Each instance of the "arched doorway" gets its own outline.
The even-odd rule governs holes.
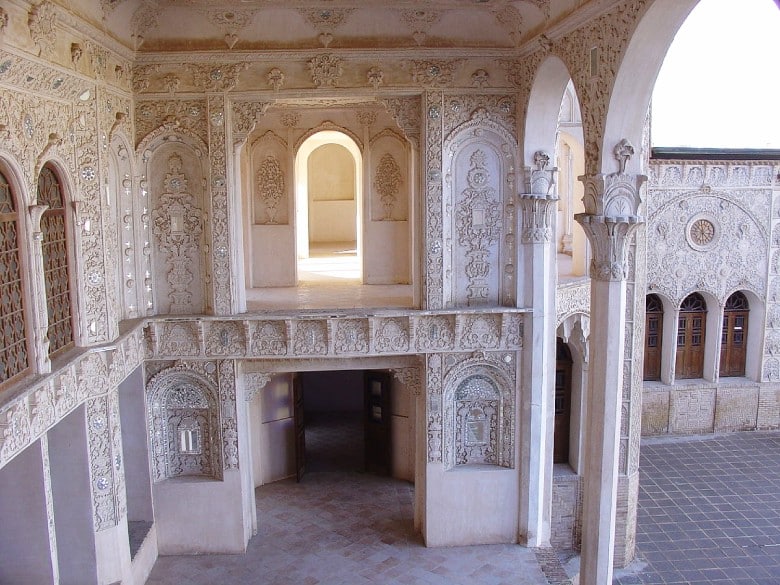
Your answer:
[[[646,309],[644,363],[644,367],[643,380],[661,380],[661,360],[663,336],[663,320],[664,316],[663,305],[660,299],[657,295],[651,294],[646,297]]]
[[[745,370],[749,312],[749,304],[745,295],[739,291],[734,293],[727,299],[724,310],[721,340],[720,373],[721,377],[745,376]]]
[[[680,307],[678,320],[677,347],[675,374],[678,379],[703,378],[707,309],[706,301],[699,293],[693,293],[684,299]]]
[[[345,134],[334,130],[325,130],[313,134],[302,143],[295,160],[295,179],[297,280],[315,280],[333,278],[362,279],[362,155],[356,142]],[[306,262],[317,257],[317,262]]]
[[[556,361],[554,407],[555,416],[554,427],[553,463],[569,463],[570,428],[571,424],[572,370],[573,361],[568,345],[560,338],[556,338]]]

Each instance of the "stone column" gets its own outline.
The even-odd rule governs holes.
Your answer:
[[[526,335],[521,416],[521,474],[528,479],[522,486],[520,517],[521,539],[530,547],[549,546],[551,531],[552,449],[554,413],[552,399],[554,393],[556,309],[555,304],[556,275],[555,252],[555,220],[558,200],[555,191],[555,168],[546,169],[550,157],[545,153],[537,152],[534,157],[537,169],[526,169],[525,193],[519,195],[519,206],[521,219],[519,261],[521,279],[517,293],[518,305],[533,310],[525,322]]]
[[[583,472],[584,480],[583,525],[580,581],[581,585],[603,585],[612,581],[621,452],[621,411],[623,407],[624,361],[627,322],[626,315],[626,280],[630,271],[628,253],[634,232],[642,222],[639,212],[641,203],[640,191],[646,176],[625,174],[625,165],[634,150],[625,140],[614,149],[620,165],[619,173],[579,177],[585,183],[585,212],[574,217],[583,227],[592,247],[591,276],[591,326],[587,400],[587,413]]]

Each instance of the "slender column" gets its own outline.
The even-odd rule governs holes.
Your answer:
[[[519,251],[522,283],[517,295],[519,305],[533,309],[525,324],[527,339],[524,380],[521,433],[521,469],[528,481],[523,484],[520,515],[520,533],[527,546],[549,546],[551,531],[552,449],[554,415],[552,399],[554,393],[555,349],[555,291],[556,285],[555,248],[555,220],[558,200],[555,191],[555,178],[556,168],[546,169],[550,156],[538,151],[534,158],[537,168],[526,172],[525,194],[518,195],[521,218],[521,243]]]
[[[585,184],[585,212],[575,218],[582,226],[592,246],[591,277],[591,316],[590,357],[588,377],[586,431],[585,435],[583,525],[580,584],[585,585],[603,585],[612,582],[620,460],[620,442],[626,315],[626,279],[629,273],[628,252],[634,232],[643,220],[638,214],[641,203],[640,190],[647,177],[625,174],[625,164],[634,149],[624,141],[614,151],[620,163],[620,172],[608,175],[602,174],[581,178]]]

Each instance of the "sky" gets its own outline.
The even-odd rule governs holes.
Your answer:
[[[658,147],[738,148],[765,148],[780,149],[780,0],[702,0],[683,24],[669,50],[657,80],[652,103],[652,144]]]

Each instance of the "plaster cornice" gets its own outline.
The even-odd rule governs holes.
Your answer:
[[[59,4],[51,3],[56,12],[58,25],[72,35],[91,41],[112,52],[116,57],[133,63],[135,56],[135,51],[123,44],[105,31],[89,23]],[[32,8],[38,4],[24,0],[7,0],[29,13]]]

